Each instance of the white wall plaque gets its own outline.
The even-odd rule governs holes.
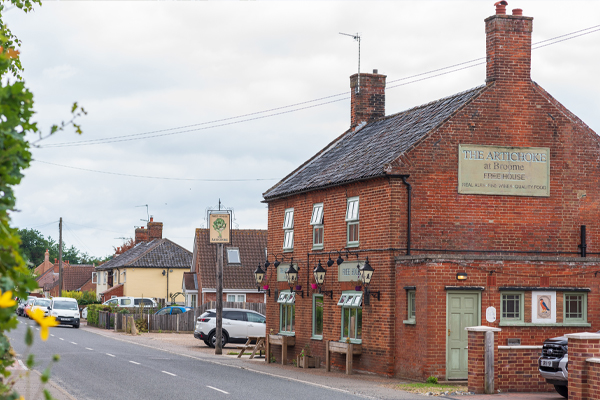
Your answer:
[[[496,321],[496,311],[495,307],[491,306],[486,309],[486,318],[487,322],[492,323]]]

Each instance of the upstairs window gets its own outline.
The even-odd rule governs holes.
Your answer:
[[[313,226],[313,249],[323,249],[323,234],[324,230],[323,223],[323,203],[318,203],[313,205],[313,211],[310,224]]]
[[[346,217],[345,219],[347,223],[347,247],[357,247],[359,244],[359,198],[357,197],[347,198],[347,206]]]
[[[227,248],[227,255],[228,263],[231,264],[240,264],[241,262],[240,257],[239,248]]]
[[[293,250],[293,246],[294,230],[293,232],[294,224],[294,208],[290,208],[285,210],[284,221],[283,230],[284,228],[284,239],[283,250]]]
[[[99,273],[95,272],[92,272],[92,283],[98,283],[98,278],[97,280],[98,275],[97,274]]]

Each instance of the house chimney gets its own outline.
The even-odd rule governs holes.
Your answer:
[[[385,116],[385,93],[386,75],[382,75],[375,69],[372,74],[361,73],[359,81],[359,75],[355,74],[350,77],[351,97],[351,129],[363,122],[370,122],[378,118]]]
[[[154,222],[152,217],[150,221],[147,225],[148,229],[148,241],[151,241],[155,239],[162,239],[163,222]]]
[[[49,263],[49,251],[50,250],[46,249],[44,259],[44,263],[47,263],[45,264]]]
[[[148,240],[148,231],[145,227],[135,228],[135,243],[136,245],[142,242],[147,242]]]
[[[59,267],[58,260],[59,259],[55,258],[53,269],[53,272],[58,274],[59,272]]]
[[[522,9],[514,9],[512,15],[506,15],[507,2],[503,0],[496,3],[496,14],[485,19],[487,65],[486,70],[486,82],[514,83],[530,81],[531,57],[531,46],[532,24],[533,18],[522,16]]]

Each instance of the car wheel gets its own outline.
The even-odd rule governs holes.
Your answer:
[[[204,343],[207,345],[205,346],[211,347],[208,341],[209,340],[205,340]]]
[[[75,324],[72,326],[77,329],[81,326],[80,325],[79,323]]]
[[[208,342],[209,347],[214,348],[215,348],[216,342],[216,333],[214,332],[209,335]],[[222,336],[222,349],[227,343],[227,336],[223,331]]]
[[[562,397],[567,398],[568,398],[568,386],[562,385],[554,385],[554,387],[557,393],[561,395]]]

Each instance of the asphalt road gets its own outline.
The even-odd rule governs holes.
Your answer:
[[[61,360],[52,366],[51,379],[78,400],[137,399],[227,399],[261,400],[279,398],[304,400],[313,398],[334,399],[362,399],[366,398],[349,393],[257,373],[248,370],[221,365],[116,340],[79,329],[63,326],[50,329],[50,336],[46,342],[41,341],[37,325],[26,318],[19,317],[19,327],[8,334],[19,358],[25,360],[29,351],[35,354],[37,364],[35,369],[41,372],[49,365],[54,354],[60,354]],[[32,325],[35,334],[34,345],[28,350],[24,342],[26,324]]]

